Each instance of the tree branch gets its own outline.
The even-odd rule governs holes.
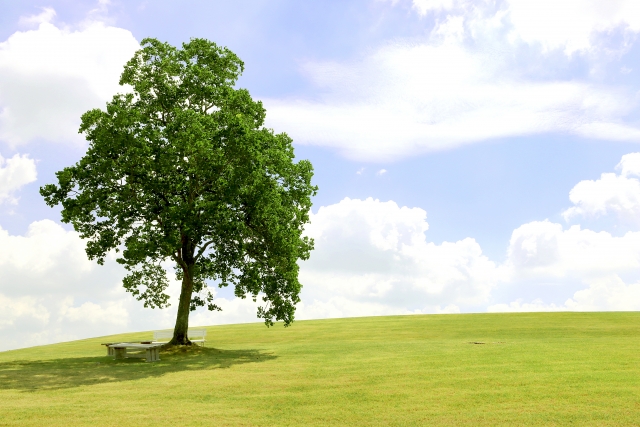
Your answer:
[[[213,243],[213,241],[209,241],[205,243],[198,252],[198,253],[194,259],[195,259],[196,262],[204,253],[204,252],[209,245]]]
[[[176,262],[182,267],[185,272],[189,271],[188,270],[187,264],[183,261],[179,251],[176,253],[172,253],[171,256],[174,260]]]

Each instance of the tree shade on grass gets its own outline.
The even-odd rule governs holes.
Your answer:
[[[104,355],[103,340],[146,339],[151,333],[139,333],[65,343],[0,353],[0,425],[132,425],[142,423],[195,426],[332,425],[400,426],[415,425],[535,425],[628,426],[640,424],[640,313],[528,313],[378,317],[295,322],[293,328],[264,330],[260,323],[209,327],[207,348],[177,348],[161,353],[161,362],[145,363],[137,359],[114,361]]]
[[[277,134],[263,126],[266,113],[261,102],[254,101],[246,90],[233,88],[245,65],[234,53],[205,39],[193,39],[179,49],[154,39],[143,39],[141,48],[125,66],[119,83],[133,89],[130,93],[115,95],[105,110],[95,109],[83,114],[80,130],[89,142],[87,153],[77,164],[56,173],[58,183],[43,186],[40,192],[49,206],[62,205],[62,221],[71,224],[87,242],[86,255],[102,264],[108,251],[122,251],[117,259],[130,273],[123,281],[124,287],[148,307],[166,307],[168,282],[162,261],[174,261],[177,277],[182,283],[172,344],[190,344],[187,334],[190,311],[205,305],[211,310],[220,310],[207,287],[207,281],[222,287],[233,284],[235,295],[242,298],[249,295],[264,302],[257,314],[269,325],[279,319],[287,326],[294,320],[295,304],[299,301],[298,260],[308,258],[314,242],[302,235],[304,224],[308,222],[311,198],[318,189],[311,185],[312,165],[306,160],[295,162],[292,141],[285,133]]]

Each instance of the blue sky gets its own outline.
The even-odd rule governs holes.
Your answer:
[[[104,105],[117,90],[118,73],[144,36],[178,44],[192,37],[204,37],[230,48],[245,61],[245,72],[238,83],[266,105],[268,126],[293,136],[297,157],[312,160],[318,192],[308,233],[316,238],[317,249],[300,270],[304,286],[298,319],[412,313],[553,310],[640,310],[640,156],[639,83],[640,57],[640,6],[634,1],[475,0],[352,0],[316,2],[278,1],[4,1],[0,1],[0,228],[0,333],[3,349],[115,332],[173,326],[173,310],[149,311],[120,289],[121,269],[112,261],[102,268],[84,260],[83,243],[68,225],[60,224],[58,210],[45,207],[37,188],[53,180],[55,171],[80,159],[87,145],[76,132],[80,113]],[[217,294],[224,313],[195,312],[191,319],[195,325],[255,321],[255,306],[224,289]]]

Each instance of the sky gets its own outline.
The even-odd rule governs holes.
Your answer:
[[[311,160],[319,189],[305,233],[317,242],[310,259],[300,263],[301,297],[295,319],[407,314],[538,311],[601,311],[640,310],[640,4],[635,0],[331,0],[141,1],[0,0],[0,350],[131,331],[172,328],[180,286],[174,279],[169,290],[174,305],[164,310],[146,309],[121,287],[124,270],[110,257],[103,267],[87,260],[84,241],[60,217],[60,209],[47,207],[38,192],[41,185],[55,182],[55,172],[80,160],[88,146],[77,130],[82,112],[104,107],[114,94],[127,90],[117,85],[123,66],[147,36],[178,46],[193,37],[204,37],[232,50],[245,62],[245,72],[237,83],[267,107],[266,126],[292,136],[297,158]],[[192,312],[190,325],[208,325],[257,321],[255,303],[218,288],[215,297],[223,312]]]

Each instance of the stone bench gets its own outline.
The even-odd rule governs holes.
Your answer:
[[[106,346],[107,350],[107,355],[110,356],[114,356],[114,349],[110,347],[112,345],[122,343],[118,341],[114,342],[110,342],[102,343],[100,344]],[[153,341],[139,341],[134,343],[145,344],[153,344]]]
[[[108,354],[112,356],[117,360],[129,357],[146,358],[147,362],[159,361],[159,349],[165,345],[164,343],[156,343],[144,342],[142,343],[112,343],[106,344],[108,349]],[[145,351],[144,356],[129,354],[128,349],[143,350]]]

